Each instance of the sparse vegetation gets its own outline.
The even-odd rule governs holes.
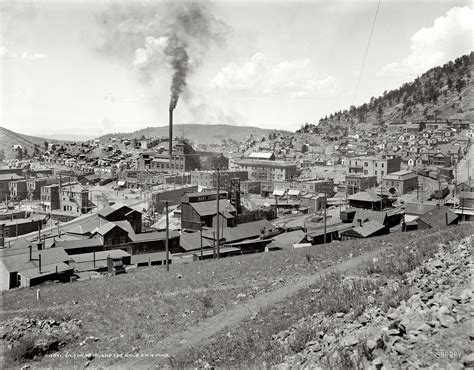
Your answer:
[[[440,243],[448,243],[471,234],[472,230],[469,224],[445,230],[427,233],[408,233],[412,239],[406,243],[398,243],[392,238],[394,246],[380,258],[360,266],[358,277],[348,279],[334,273],[324,275],[316,285],[299,292],[287,300],[259,313],[256,317],[249,318],[232,332],[215,336],[209,345],[194,349],[192,355],[187,354],[186,358],[179,359],[180,366],[192,366],[197,360],[206,361],[213,366],[222,367],[248,366],[277,364],[282,361],[285,355],[298,352],[304,344],[317,337],[319,333],[332,333],[336,328],[298,326],[295,339],[290,345],[291,352],[276,345],[273,336],[295,324],[299,319],[318,313],[323,313],[328,316],[338,313],[347,314],[356,319],[367,307],[380,307],[384,312],[408,298],[410,285],[404,278],[401,283],[397,282],[393,283],[392,277],[399,278],[436,252]],[[337,368],[351,363],[350,367],[357,366],[347,352],[327,365]],[[368,276],[367,272],[372,273],[376,264],[378,277]],[[411,263],[406,261],[411,257]]]
[[[408,265],[405,260],[409,257],[396,250],[410,245],[409,250],[416,249],[419,260],[436,249],[437,244],[460,238],[469,231],[467,226],[461,226],[441,231],[433,230],[394,234],[376,238],[329,244],[301,250],[290,250],[195,263],[172,265],[170,274],[160,267],[139,270],[129,274],[102,279],[41,287],[41,301],[36,300],[36,288],[5,292],[2,298],[2,321],[19,315],[31,318],[68,316],[83,322],[78,339],[90,336],[100,338],[81,347],[81,351],[104,353],[138,353],[154,346],[162,339],[193,326],[206,319],[264,293],[294,282],[298,277],[311,275],[324,268],[358,254],[392,244],[397,246],[393,252],[387,252],[385,256],[394,255],[392,263],[399,261],[396,256],[400,255],[400,266],[396,268],[398,274],[419,262]],[[349,313],[355,317],[371,302],[387,309],[406,297],[406,288],[387,285],[394,270],[381,258],[377,268],[378,277],[370,276],[366,279],[347,279],[335,273],[325,275],[318,284],[300,292],[286,301],[264,310],[252,319],[245,320],[238,329],[218,335],[211,346],[198,349],[183,363],[187,366],[203,356],[218,366],[232,366],[279,362],[283,355],[271,339],[272,335],[287,328],[300,318],[315,312],[324,312],[328,315],[338,312]],[[49,357],[40,362],[46,366],[84,366],[79,360]],[[331,328],[303,328],[293,346],[295,352],[313,332],[332,330]],[[370,264],[364,264],[359,270],[360,276],[367,276]],[[121,359],[101,359],[101,364],[114,364]],[[71,350],[74,343],[65,348]]]

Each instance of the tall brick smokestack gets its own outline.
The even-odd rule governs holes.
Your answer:
[[[170,106],[169,113],[169,162],[169,169],[171,173],[172,159],[172,150],[173,130],[173,110]]]

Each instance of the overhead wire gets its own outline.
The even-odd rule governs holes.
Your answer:
[[[355,91],[354,94],[352,105],[354,106],[357,95],[362,75],[364,67],[366,62],[367,56],[371,41],[377,18],[379,11],[381,0],[378,0],[378,2],[375,14],[371,28],[370,32],[362,63],[360,72],[358,78]]]

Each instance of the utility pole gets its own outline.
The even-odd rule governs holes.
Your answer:
[[[324,244],[326,244],[327,240],[326,241],[326,236],[327,228],[326,230],[327,224],[326,217],[327,203],[326,205],[327,200],[326,195],[325,193],[324,202],[324,234]]]
[[[203,250],[202,233],[202,220],[200,223],[200,244],[201,258],[201,262],[203,259]]]
[[[380,193],[380,211],[384,210],[383,209],[383,182],[381,182]]]
[[[168,206],[168,201],[167,199],[165,204],[166,214],[166,241],[165,245],[166,251],[166,271],[169,271],[169,225]]]
[[[217,209],[216,226],[217,246],[217,259],[221,258],[220,257],[220,232],[219,228],[220,206],[219,202],[220,198],[220,192],[219,173],[219,169],[218,166],[216,170],[217,178]]]
[[[437,175],[438,179],[438,206],[440,206],[441,202],[441,182],[440,175],[440,171],[438,168],[438,177]]]

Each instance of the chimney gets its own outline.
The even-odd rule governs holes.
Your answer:
[[[29,248],[29,261],[32,261],[32,246],[30,243]]]
[[[172,155],[172,149],[173,131],[173,111],[170,107],[169,112],[169,147],[170,165],[169,169],[171,173]]]
[[[41,270],[42,266],[41,259],[41,254],[39,254],[38,256],[39,266],[38,264],[39,269],[39,273],[43,272]]]
[[[446,213],[445,211],[445,217],[446,225],[449,226],[448,215],[447,211]]]
[[[360,227],[362,227],[363,226],[362,219],[357,219],[357,223],[358,222]]]

